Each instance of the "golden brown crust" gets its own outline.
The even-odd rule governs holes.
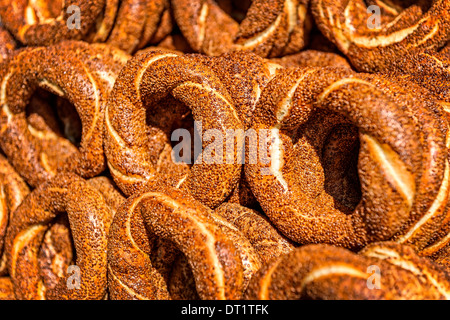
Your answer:
[[[341,56],[335,53],[329,52],[325,52],[314,50],[306,50],[299,53],[294,54],[275,59],[272,59],[272,61],[284,67],[338,67],[345,68],[343,67],[351,68],[351,67],[347,60]]]
[[[15,41],[11,35],[4,27],[0,26],[0,63],[6,59],[10,56],[11,56],[15,49],[16,49],[17,45]]]
[[[97,189],[102,195],[107,205],[110,209],[113,216],[114,216],[116,212],[119,208],[121,204],[125,201],[125,198],[110,178],[103,176],[99,176],[86,180],[90,185]]]
[[[0,214],[0,275],[4,275],[7,273],[6,266],[6,255],[4,249],[4,242],[8,226],[13,213],[23,200],[29,194],[29,189],[27,185],[4,157],[0,154]]]
[[[90,0],[72,0],[64,1],[62,6],[56,16],[46,17],[39,17],[39,7],[33,7],[40,4],[35,2],[31,3],[26,0],[15,1],[13,6],[8,0],[2,0],[0,3],[0,15],[5,26],[18,40],[27,45],[39,46],[40,45],[50,45],[67,39],[81,40],[83,36],[87,34],[104,8],[106,0],[98,0],[94,1]],[[69,19],[74,12],[68,9],[73,5],[77,6],[80,10],[81,17],[80,22],[80,28],[69,28],[67,24]]]
[[[108,256],[110,275],[110,290],[112,299],[169,299],[169,294],[166,282],[163,276],[152,264],[150,256],[153,236],[170,241],[186,256],[193,273],[198,294],[203,299],[237,299],[241,296],[244,284],[244,269],[243,264],[247,263],[243,256],[248,249],[241,250],[247,244],[236,238],[237,230],[235,231],[209,209],[194,199],[187,193],[168,187],[161,183],[157,183],[143,191],[128,198],[116,215],[111,229]],[[148,227],[149,233],[145,231],[144,224]],[[140,209],[142,216],[138,216]]]
[[[434,253],[429,257],[433,260],[438,264],[442,266],[447,272],[448,273],[450,273],[450,245],[445,246],[445,247]]]
[[[16,300],[14,293],[13,286],[13,285],[9,277],[0,277],[0,300]]]
[[[107,287],[107,237],[112,216],[101,194],[84,180],[76,175],[67,173],[55,176],[52,180],[36,188],[22,203],[16,211],[10,223],[6,243],[6,250],[8,258],[8,268],[17,298],[26,299],[101,299],[105,296]],[[68,270],[63,270],[64,274],[60,275],[57,283],[54,288],[47,288],[40,276],[39,259],[38,253],[40,245],[51,221],[57,217],[61,212],[67,212],[76,252],[76,265],[79,269],[79,289],[71,288],[66,284],[71,280]]]
[[[450,109],[450,57],[445,49],[439,52],[434,52],[430,50],[416,54],[411,54],[407,56],[401,66],[395,69],[394,72],[400,76],[410,81],[418,84],[426,89],[432,94],[434,98],[443,108],[447,115],[447,119],[450,119],[449,111]]]
[[[388,92],[378,89],[370,77],[354,73],[348,69],[312,69],[287,69],[282,71],[265,87],[258,104],[253,128],[268,136],[267,152],[269,162],[245,165],[246,176],[254,193],[265,213],[283,234],[295,241],[302,243],[327,243],[350,247],[362,247],[368,241],[387,240],[404,230],[406,223],[428,218],[427,213],[434,200],[438,199],[437,211],[429,214],[434,217],[425,221],[436,228],[443,220],[443,198],[448,197],[443,190],[439,195],[440,186],[445,182],[446,155],[445,150],[445,129],[434,116],[427,115],[427,128],[418,128],[413,118],[420,116],[421,111],[408,110],[406,105],[395,100]],[[313,111],[319,109],[338,113],[359,129],[360,143],[358,170],[362,193],[361,200],[351,216],[334,205],[336,201],[324,191],[322,186],[324,177],[319,174],[321,165],[319,158],[313,154],[304,140],[293,140],[293,133],[313,115]],[[314,170],[308,181],[308,175],[301,174],[302,170],[309,173]],[[423,155],[418,155],[416,150],[424,150]],[[320,138],[323,134],[317,134],[312,138]]]
[[[182,0],[172,2],[175,20],[194,51],[205,53],[209,55],[218,55],[233,49],[248,50],[264,57],[274,57],[297,52],[305,46],[307,35],[312,25],[308,13],[308,5],[307,1],[287,0],[279,0],[269,1],[259,0],[253,1],[244,20],[239,24],[219,7],[213,0]]]
[[[369,28],[369,21],[374,25],[373,14],[362,0],[340,1],[328,0],[313,0],[311,4],[313,16],[319,28],[326,37],[337,45],[340,50],[346,55],[356,69],[368,72],[377,72],[394,68],[401,68],[408,59],[404,59],[405,56],[414,55],[427,50],[435,51],[446,43],[450,37],[450,22],[449,18],[450,6],[449,0],[434,0],[426,12],[417,5],[412,5],[404,10],[391,9],[395,14],[388,15],[383,12],[380,16],[380,27]],[[389,5],[384,3],[384,7]]]
[[[232,203],[225,203],[215,209],[214,213],[222,217],[239,229],[250,242],[258,254],[263,264],[266,264],[270,261],[290,252],[295,248],[292,242],[284,237],[263,215],[254,210]]]
[[[92,29],[84,38],[85,41],[90,42],[106,42],[110,34],[112,29],[114,26],[120,1],[118,0],[106,0],[105,6],[100,15],[97,17],[96,22]]]
[[[39,248],[38,259],[39,270],[43,285],[48,290],[54,290],[70,265],[73,265],[73,248],[69,222],[67,216],[60,215],[45,233],[43,240]]]
[[[169,0],[165,0],[154,3],[155,1],[148,2],[147,17],[142,37],[138,48],[142,48],[149,44],[155,45],[159,43],[168,36],[170,36],[172,29],[173,31],[174,23],[171,8]],[[162,11],[160,8],[162,5]],[[160,13],[158,15],[154,13]]]
[[[445,119],[445,114],[441,109],[438,103],[428,91],[411,82],[409,77],[389,75],[367,76],[367,79],[373,83],[392,98],[398,105],[402,105],[414,121],[417,127],[424,150],[422,157],[423,172],[420,178],[420,185],[417,185],[415,199],[410,218],[402,227],[400,231],[394,238],[397,242],[409,244],[424,254],[430,254],[447,243],[450,239],[443,239],[448,232],[449,215],[448,210],[448,146],[450,141],[448,128]],[[430,245],[440,242],[438,246]]]
[[[381,243],[372,245],[372,249],[390,251],[396,256],[392,259],[370,254],[370,248],[360,254],[356,254],[344,249],[321,244],[303,246],[263,267],[253,278],[245,295],[246,299],[336,299],[350,299],[354,300],[379,299],[397,300],[402,299],[448,299],[450,292],[450,280],[448,275],[441,269],[426,259],[418,257],[411,248],[392,243],[388,244]]]
[[[136,56],[125,66],[116,82],[106,109],[105,150],[108,165],[115,182],[126,195],[133,194],[149,181],[161,175],[157,171],[156,164],[152,163],[148,150],[151,142],[146,129],[146,114],[164,98],[171,95],[191,109],[194,120],[201,122],[202,135],[207,129],[218,129],[225,138],[227,129],[242,129],[243,125],[238,117],[230,94],[214,72],[201,62],[207,59],[199,56],[181,56],[165,51],[154,51]],[[234,162],[228,165],[225,149],[219,165],[206,160],[192,166],[187,177],[183,175],[177,181],[203,203],[213,207],[221,203],[231,192],[235,186],[240,175],[241,165],[238,160],[240,149],[238,145],[233,156]],[[220,118],[220,127],[216,120]],[[204,147],[208,144],[203,140]]]
[[[2,135],[0,143],[16,169],[21,171],[27,182],[34,186],[48,179],[60,170],[74,171],[85,177],[91,177],[103,171],[105,167],[102,143],[103,117],[104,104],[120,67],[119,61],[123,61],[117,50],[101,45],[90,45],[80,42],[66,42],[58,45],[48,47],[28,48],[18,52],[5,64],[0,67],[0,77],[2,84],[1,116],[0,120]],[[75,107],[80,117],[83,128],[79,149],[74,147],[69,141],[50,132],[35,131],[29,128],[25,118],[25,109],[33,93],[39,86],[70,101]],[[65,63],[70,56],[71,65]]]

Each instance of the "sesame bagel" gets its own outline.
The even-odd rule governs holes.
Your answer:
[[[0,145],[15,168],[20,171],[27,182],[32,186],[36,186],[54,176],[57,171],[73,171],[84,177],[92,177],[103,171],[105,167],[102,132],[103,128],[103,112],[105,103],[118,71],[124,54],[118,50],[101,45],[90,45],[80,42],[67,42],[49,47],[26,48],[16,52],[14,56],[0,67],[0,77],[2,86],[0,124],[2,134],[0,140]],[[26,109],[31,97],[37,88],[41,88],[67,100],[74,105],[82,124],[81,142],[78,148],[66,139],[51,131],[41,131],[29,126],[26,120]],[[71,63],[67,64],[65,59],[70,59]]]
[[[99,191],[92,187],[83,179],[73,174],[58,174],[50,181],[39,186],[19,206],[11,220],[7,235],[6,246],[9,273],[14,286],[15,295],[19,299],[103,299],[107,289],[107,237],[112,219],[112,214]],[[78,288],[76,289],[68,285],[72,278],[67,269],[61,270],[62,274],[54,273],[59,275],[53,285],[48,287],[49,282],[45,283],[41,277],[43,261],[39,253],[41,244],[51,222],[62,213],[66,211],[76,251],[76,266],[78,270]],[[57,242],[53,237],[53,245]],[[58,231],[54,229],[53,234]]]

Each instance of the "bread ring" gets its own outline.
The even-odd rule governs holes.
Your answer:
[[[153,51],[132,58],[122,71],[116,82],[106,109],[105,150],[108,166],[114,180],[120,189],[128,196],[134,193],[149,181],[159,176],[148,154],[149,138],[146,131],[146,111],[171,94],[174,98],[187,105],[191,109],[194,120],[201,122],[202,133],[209,129],[215,129],[221,132],[223,137],[227,136],[226,129],[238,130],[244,128],[234,108],[234,103],[227,90],[215,74],[202,63],[203,58],[191,56],[178,56],[172,53]],[[239,179],[241,167],[239,157],[242,146],[237,145],[234,149],[233,164],[225,153],[220,164],[204,162],[193,165],[187,177],[185,175],[176,183],[190,191],[196,199],[211,207],[217,206],[229,195]],[[216,123],[220,118],[220,126]]]
[[[421,186],[427,186],[426,189],[416,188],[415,202],[409,221],[404,224],[399,232],[393,239],[398,242],[411,245],[423,255],[426,251],[428,255],[446,245],[450,240],[448,234],[450,230],[450,214],[448,210],[449,193],[448,176],[448,147],[450,143],[449,131],[445,119],[445,113],[440,110],[439,105],[431,95],[420,87],[410,82],[408,78],[392,76],[367,76],[367,79],[391,97],[398,104],[404,106],[414,120],[422,136],[421,138],[426,151],[422,153],[422,163],[425,169],[421,176]]]
[[[153,265],[150,255],[152,238],[156,236],[170,241],[175,244],[178,249],[182,251],[188,260],[193,272],[198,294],[203,299],[237,299],[241,296],[244,284],[244,269],[243,264],[252,261],[243,259],[242,252],[250,252],[244,242],[240,240],[236,243],[236,237],[229,231],[234,229],[224,220],[214,215],[212,211],[194,199],[187,193],[156,183],[145,188],[143,192],[131,196],[121,207],[114,218],[109,239],[108,259],[109,263],[109,287],[112,299],[170,299],[166,282],[163,277]],[[144,225],[147,225],[150,234],[146,233]]]
[[[4,242],[7,230],[12,214],[28,194],[29,190],[28,186],[2,155],[0,155],[0,233],[0,275],[5,275],[6,271],[6,256],[4,250]]]
[[[107,237],[112,215],[99,191],[92,187],[81,178],[73,174],[58,174],[50,181],[36,188],[22,203],[15,212],[9,226],[6,243],[6,250],[8,257],[8,268],[14,287],[17,299],[101,299],[106,295],[107,281]],[[70,279],[66,269],[54,288],[47,288],[40,276],[38,250],[43,237],[49,226],[47,225],[61,212],[67,212],[75,245],[77,261],[76,262],[79,269],[79,289],[71,288],[66,284]]]
[[[252,279],[245,296],[246,299],[327,299],[378,299],[450,299],[450,280],[448,274],[425,258],[418,257],[413,250],[404,246],[393,246],[380,243],[360,254],[355,254],[345,249],[326,245],[309,245],[301,247],[263,267]],[[370,277],[377,268],[379,272],[379,288],[369,288]],[[393,254],[392,259],[388,256],[371,253],[387,251]]]
[[[228,15],[212,0],[181,0],[179,1],[172,1],[172,5],[175,19],[181,31],[195,51],[211,55],[218,55],[234,49],[246,50],[251,51],[263,57],[274,57],[299,52],[305,45],[311,23],[308,13],[308,1],[275,0],[271,1],[257,0],[253,1],[244,20],[239,24]]]
[[[104,8],[106,0],[99,0],[95,1],[89,0],[70,0],[62,2],[61,12],[60,10],[56,16],[38,17],[39,5],[43,3],[25,0],[19,0],[14,2],[13,6],[9,0],[2,0],[0,3],[0,15],[5,26],[19,41],[26,45],[37,46],[54,44],[66,39],[80,40],[87,34]],[[80,11],[80,28],[69,28],[68,21],[74,13],[71,9],[73,5],[77,6]]]
[[[361,71],[372,72],[378,72],[394,68],[401,68],[405,61],[404,57],[428,50],[434,51],[443,46],[450,38],[450,22],[449,18],[450,2],[445,0],[435,0],[431,2],[427,2],[430,6],[426,12],[415,4],[402,11],[392,8],[391,12],[396,12],[391,16],[384,14],[380,14],[380,26],[371,28],[369,22],[373,13],[368,13],[368,9],[363,0],[340,1],[324,0],[313,0],[311,4],[312,12],[318,27],[326,37],[338,46],[339,50],[345,54],[355,68]],[[378,2],[387,7],[392,7],[386,2]]]
[[[284,235],[299,243],[326,243],[349,247],[361,247],[370,242],[390,239],[403,229],[406,222],[425,219],[424,224],[438,228],[444,219],[443,212],[446,203],[445,170],[446,166],[445,131],[439,130],[421,131],[413,119],[417,115],[374,85],[366,76],[356,74],[347,69],[322,68],[318,69],[287,69],[282,71],[265,87],[257,107],[258,112],[253,127],[258,132],[259,140],[266,138],[267,158],[245,166],[246,176],[253,192],[267,216]],[[295,140],[295,131],[309,119],[313,111],[321,108],[329,112],[336,112],[358,127],[361,143],[358,166],[362,197],[353,214],[349,215],[335,207],[335,200],[322,190],[323,177],[314,173],[308,179],[308,175],[322,165],[312,149],[301,139]],[[437,120],[429,115],[434,127],[442,129]],[[438,202],[429,214],[425,214],[437,197]],[[424,159],[418,159],[417,150],[423,150]],[[440,187],[444,181],[444,187],[439,194]],[[428,172],[430,164],[435,169]],[[425,227],[420,234],[425,237]],[[313,136],[320,139],[320,133]]]
[[[124,58],[118,50],[102,45],[90,45],[80,42],[67,42],[49,47],[27,48],[17,53],[0,68],[0,79],[2,86],[0,119],[1,131],[0,145],[9,158],[14,167],[19,170],[30,185],[35,186],[51,177],[59,170],[74,171],[84,177],[91,177],[103,171],[105,167],[102,144],[103,110],[108,93],[121,66],[119,62]],[[31,96],[38,86],[70,101],[75,107],[80,117],[83,128],[79,149],[64,139],[51,132],[34,131],[27,124],[25,117],[25,110]],[[71,59],[70,65],[64,62],[69,55]]]

